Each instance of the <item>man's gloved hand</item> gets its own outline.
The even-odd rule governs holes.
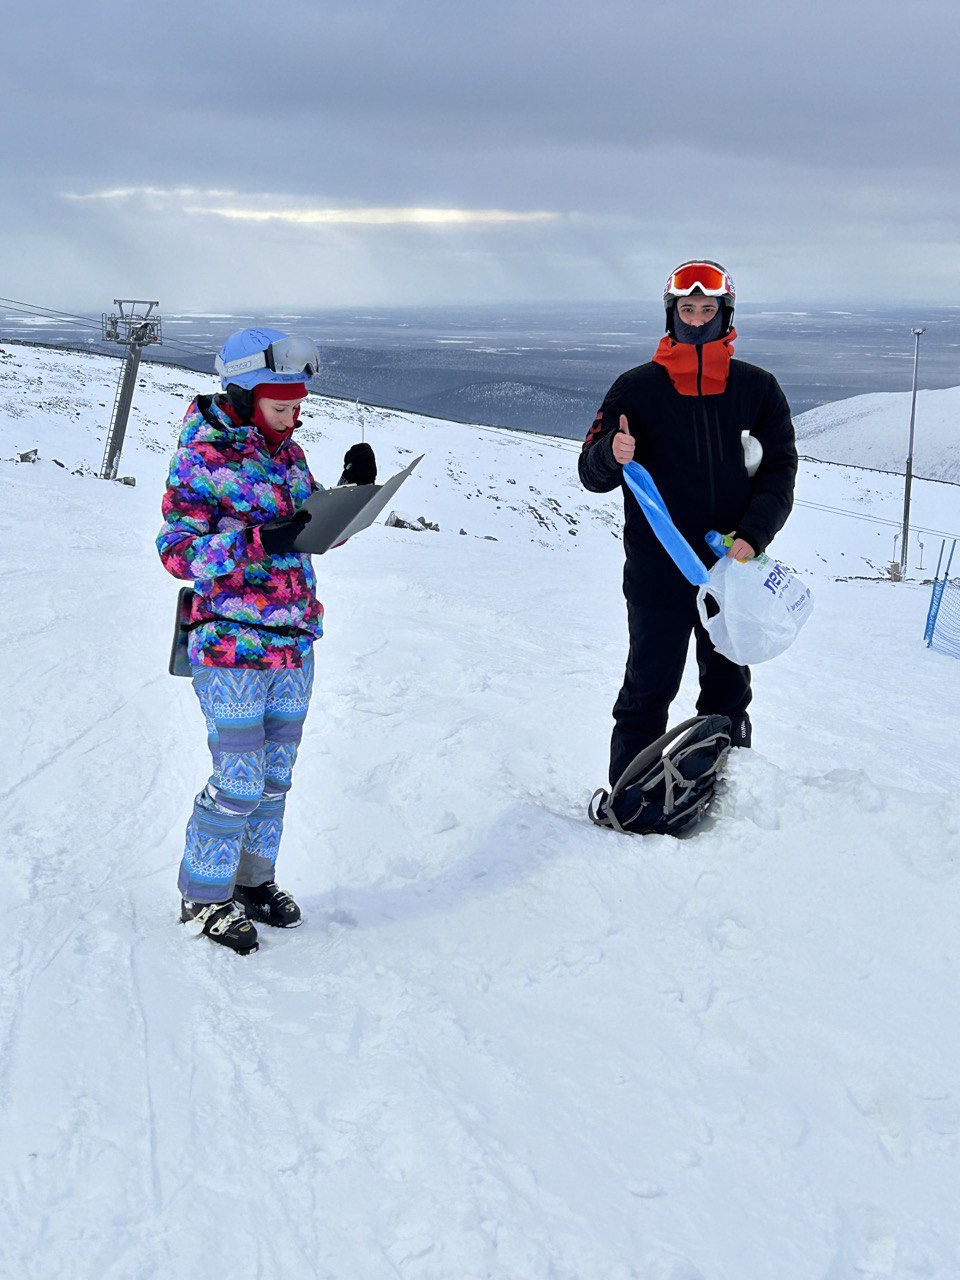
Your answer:
[[[361,485],[372,484],[376,483],[377,465],[373,449],[368,443],[358,443],[351,446],[347,451],[344,457],[344,469],[339,484],[354,484]]]
[[[301,508],[292,517],[274,520],[259,526],[261,543],[266,554],[270,556],[288,554],[294,551],[294,543],[301,530],[312,520],[311,512]]]

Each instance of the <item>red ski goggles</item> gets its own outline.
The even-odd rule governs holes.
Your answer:
[[[697,290],[708,296],[718,296],[726,294],[735,295],[733,283],[728,274],[719,265],[703,262],[684,263],[674,271],[669,278],[664,293],[676,296],[687,296]]]

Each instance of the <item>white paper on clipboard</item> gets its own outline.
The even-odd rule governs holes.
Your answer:
[[[314,492],[301,507],[311,513],[311,519],[298,536],[294,544],[294,551],[311,554],[323,554],[333,546],[341,544],[358,532],[372,524],[396,493],[400,486],[422,459],[421,454],[405,468],[382,485],[348,485]]]

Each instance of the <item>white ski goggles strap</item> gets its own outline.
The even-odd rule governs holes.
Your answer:
[[[218,353],[215,359],[215,370],[222,378],[229,380],[230,377],[249,372],[262,368],[268,367],[264,352],[260,351],[225,362]]]

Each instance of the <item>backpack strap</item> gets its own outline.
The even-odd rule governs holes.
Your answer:
[[[611,796],[615,795],[636,778],[645,772],[663,756],[667,747],[688,730],[700,723],[706,717],[694,716],[667,731],[636,756],[626,768],[612,788]]]
[[[618,820],[610,802],[613,796],[601,787],[592,796],[588,806],[588,815],[595,824],[606,827],[610,826],[621,834],[628,834]],[[602,797],[595,813],[594,807],[598,797]]]
[[[664,814],[673,813],[675,789],[686,790],[691,785],[666,753],[668,748],[690,730],[707,720],[708,716],[694,716],[669,729],[635,757],[623,771],[609,792],[601,788],[594,793],[588,806],[588,815],[596,825],[610,826],[621,834],[630,834],[619,822],[613,808],[613,800],[626,786],[658,764],[662,770],[664,789]]]
[[[690,785],[682,774],[666,754],[663,758],[664,784],[664,798],[663,811],[665,815],[672,814],[674,809],[674,791],[675,785],[680,784],[681,788],[685,788]]]

